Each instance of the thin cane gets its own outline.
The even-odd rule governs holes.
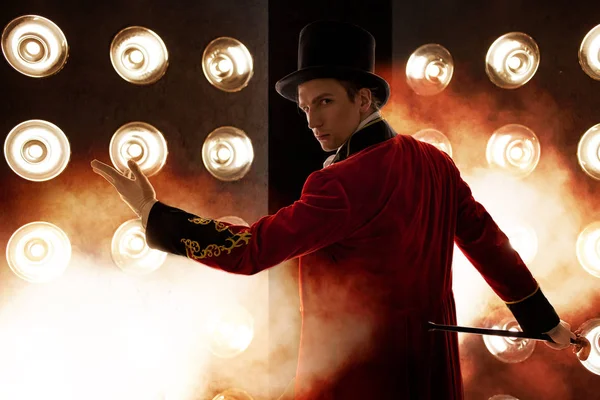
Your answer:
[[[443,331],[469,333],[475,334],[507,337],[528,339],[542,341],[546,341],[551,343],[555,343],[548,335],[543,333],[537,334],[515,331],[491,329],[473,327],[469,327],[450,325],[445,325],[428,322],[427,325],[429,331]],[[576,345],[576,354],[580,360],[585,361],[589,356],[591,350],[591,346],[589,342],[585,337],[579,336],[570,339],[571,345]]]

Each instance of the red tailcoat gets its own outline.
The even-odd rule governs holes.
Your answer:
[[[237,226],[195,216],[157,202],[149,214],[146,235],[150,247],[185,256],[212,267],[238,274],[254,274],[293,258],[300,257],[300,293],[303,318],[295,398],[304,400],[401,399],[462,399],[462,386],[456,333],[427,332],[425,321],[456,325],[451,268],[455,241],[498,295],[506,302],[525,303],[533,301],[534,313],[514,313],[522,326],[527,325],[529,330],[548,330],[558,323],[558,318],[541,293],[534,278],[485,209],[475,201],[450,157],[432,146],[405,135],[396,135],[385,121],[377,120],[352,136],[339,152],[333,164],[313,173],[307,178],[300,200],[272,215],[264,217],[249,227]]]

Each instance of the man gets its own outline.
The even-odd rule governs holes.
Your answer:
[[[235,274],[254,274],[292,258],[300,257],[300,290],[303,320],[296,384],[296,399],[308,400],[331,399],[349,400],[356,399],[461,399],[463,395],[456,333],[429,333],[424,326],[427,321],[453,325],[456,321],[451,279],[452,252],[455,241],[496,293],[504,300],[525,332],[548,332],[560,348],[568,347],[572,335],[569,325],[561,321],[517,253],[483,207],[475,201],[451,159],[442,152],[407,135],[397,135],[376,110],[390,98],[388,82],[374,73],[375,40],[369,32],[350,24],[320,21],[308,25],[300,32],[298,70],[278,81],[275,88],[283,97],[297,102],[322,149],[336,152],[323,169],[308,176],[300,200],[270,216],[264,217],[249,227],[236,226],[196,216],[157,201],[152,187],[135,162],[129,162],[134,181],[94,159],[93,170],[112,182],[124,199],[143,220],[148,246],[195,260]]]

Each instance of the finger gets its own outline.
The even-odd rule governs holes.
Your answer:
[[[89,164],[93,167],[91,168],[104,169],[113,169],[110,166],[96,159],[95,159]]]
[[[93,160],[91,163],[92,168],[99,171],[103,172],[103,176],[112,183],[115,184],[126,179],[121,173],[112,167],[108,165],[97,160]],[[112,179],[106,178],[106,175],[110,176]]]
[[[129,179],[132,180],[134,180],[133,177],[134,179],[134,175],[133,173],[130,169],[126,169],[124,172],[124,176]]]
[[[110,175],[101,170],[94,168],[93,167],[93,171],[98,174],[105,178],[106,180],[114,186],[116,185],[114,178]]]
[[[91,163],[92,168],[95,169],[99,170],[114,177],[118,175],[118,176],[122,176],[121,175],[117,170],[110,166],[102,162],[97,160],[93,160]]]
[[[143,172],[140,167],[134,160],[130,159],[129,159],[127,164],[133,175],[136,179],[137,180],[143,181],[147,181],[147,178]]]

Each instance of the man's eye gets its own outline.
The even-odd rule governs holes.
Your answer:
[[[333,100],[329,99],[322,99],[321,102],[323,104],[327,104],[331,102]]]

